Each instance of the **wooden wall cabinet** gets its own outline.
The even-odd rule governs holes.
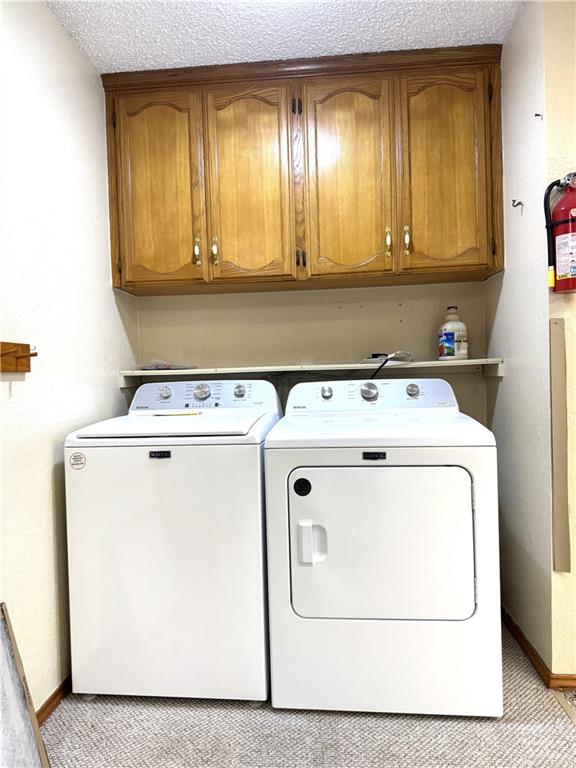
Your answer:
[[[202,109],[199,89],[190,89],[184,92],[157,92],[122,96],[117,99],[115,118],[119,236],[118,252],[115,267],[120,270],[123,282],[137,287],[151,283],[162,284],[174,281],[201,282],[206,278],[206,266],[199,257],[199,245],[205,239],[204,216],[204,191],[202,177],[203,152],[201,123]]]
[[[306,217],[310,273],[313,277],[327,275],[381,275],[393,272],[392,244],[393,218],[393,131],[392,78],[362,75],[353,77],[318,78],[304,84],[303,112],[305,124],[307,151],[307,194]]]
[[[397,113],[400,122],[399,137],[399,214],[401,246],[399,268],[401,272],[433,272],[438,269],[459,271],[490,268],[489,234],[488,143],[485,108],[489,86],[484,70],[436,72],[432,74],[402,76],[399,81]]]
[[[404,52],[312,60],[103,75],[107,96],[111,218],[114,286],[138,294],[213,292],[482,280],[502,269],[501,133],[499,105],[499,45],[468,48]]]
[[[289,83],[259,83],[209,88],[205,91],[206,146],[208,193],[208,243],[210,250],[210,279],[216,281],[238,281],[255,278],[280,280],[296,278],[292,180],[290,152],[290,126],[292,87]]]

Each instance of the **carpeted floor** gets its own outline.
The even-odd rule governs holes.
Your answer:
[[[269,705],[253,710],[247,703],[175,699],[148,699],[132,697],[98,697],[90,702],[74,695],[68,696],[46,722],[42,730],[53,768],[538,768],[576,768],[576,726],[542,682],[507,631],[504,635],[505,717],[501,720],[291,711],[274,711]]]

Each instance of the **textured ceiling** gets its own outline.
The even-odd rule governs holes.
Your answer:
[[[113,72],[334,55],[339,54],[503,42],[522,2],[479,2],[475,0],[302,0],[200,0],[127,2],[53,1],[46,3],[79,47],[101,72]]]

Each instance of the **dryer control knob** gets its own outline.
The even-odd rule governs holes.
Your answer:
[[[164,400],[168,400],[172,396],[173,392],[172,388],[168,386],[163,386],[158,390],[158,394],[160,398]]]
[[[376,384],[372,382],[367,382],[362,385],[360,390],[362,398],[368,401],[375,401],[378,397],[378,388]]]
[[[205,400],[210,397],[211,391],[209,385],[203,383],[197,385],[194,390],[193,395],[195,399],[201,401]]]
[[[406,393],[411,397],[417,397],[420,393],[420,388],[417,384],[413,383],[411,383],[406,386]]]
[[[322,386],[321,391],[321,397],[325,400],[330,400],[333,396],[333,391],[332,387],[328,386]]]
[[[239,398],[244,398],[246,393],[246,389],[244,385],[240,384],[236,384],[234,388],[233,393],[234,393],[234,397]]]

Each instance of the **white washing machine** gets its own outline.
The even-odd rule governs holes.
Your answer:
[[[266,381],[214,381],[145,384],[137,390],[128,415],[93,424],[67,436],[65,450],[72,667],[74,692],[264,700],[268,694],[268,675],[264,548],[263,445],[266,434],[279,418],[280,410],[275,388]]]
[[[502,716],[502,694],[496,448],[493,433],[476,421],[460,413],[451,385],[439,379],[393,380],[298,383],[289,394],[285,417],[271,430],[266,441],[268,572],[272,703],[274,707],[313,709],[484,716]]]

